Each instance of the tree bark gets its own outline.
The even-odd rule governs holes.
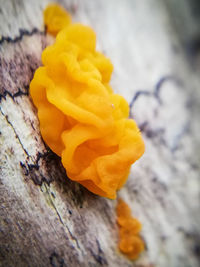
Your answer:
[[[192,54],[186,54],[185,44],[194,37],[187,35],[188,39],[180,38],[179,28],[172,18],[173,1],[146,0],[142,1],[129,0],[121,1],[112,0],[108,1],[70,0],[60,1],[64,7],[70,11],[74,20],[92,26],[97,34],[98,46],[112,61],[115,68],[111,83],[115,92],[122,94],[130,104],[130,116],[136,120],[142,132],[146,147],[145,155],[133,166],[127,183],[117,194],[130,205],[133,213],[143,224],[142,236],[146,245],[145,251],[137,261],[131,262],[118,251],[118,231],[115,212],[116,200],[111,200],[94,195],[78,184],[69,180],[59,158],[47,148],[41,138],[36,110],[29,96],[29,84],[37,67],[41,65],[41,55],[43,48],[54,40],[45,31],[43,25],[42,11],[49,1],[0,0],[0,172],[0,266],[45,266],[71,266],[124,266],[148,267],[152,266],[191,267],[199,266],[200,244],[200,212],[199,201],[200,191],[199,168],[200,156],[199,129],[200,95],[199,86],[200,82],[197,57],[199,50],[190,45]],[[188,25],[194,23],[191,18],[187,18]]]

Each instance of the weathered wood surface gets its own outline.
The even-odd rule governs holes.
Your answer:
[[[36,111],[28,94],[29,84],[35,70],[41,63],[40,59],[42,50],[52,39],[44,33],[42,10],[49,1],[31,0],[0,0],[0,33],[2,37],[0,41],[0,266],[124,266],[199,267],[200,239],[200,215],[199,199],[200,189],[199,166],[200,158],[199,129],[200,93],[199,88],[200,80],[197,68],[192,68],[186,57],[183,42],[175,30],[169,7],[173,10],[172,1],[146,0],[142,1],[130,0],[123,1],[107,0],[94,1],[84,0],[76,1],[70,0],[61,2],[72,13],[73,19],[92,26],[97,33],[99,49],[111,58],[115,68],[112,80],[113,88],[127,99],[131,105],[131,116],[134,116],[142,131],[146,146],[145,155],[133,166],[128,182],[118,195],[125,199],[130,205],[135,216],[139,218],[143,224],[142,236],[146,244],[146,250],[137,262],[131,262],[118,252],[117,246],[118,234],[115,219],[115,201],[96,196],[67,178],[59,158],[46,148],[41,139]]]

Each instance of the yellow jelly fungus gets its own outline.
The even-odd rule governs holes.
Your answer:
[[[47,31],[52,34],[55,35],[62,29],[66,26],[68,26],[71,22],[71,16],[66,12],[64,8],[63,8],[57,4],[51,4],[45,9],[44,14],[44,22],[47,28]]]
[[[58,155],[62,158],[62,162],[70,179],[78,182],[94,193],[112,199],[116,198],[116,191],[124,184],[127,179],[131,165],[144,153],[144,144],[138,128],[134,120],[128,119],[129,113],[129,108],[128,104],[123,97],[114,93],[109,83],[113,69],[113,66],[109,59],[96,50],[96,36],[94,32],[90,27],[79,24],[71,24],[68,13],[57,5],[50,5],[44,12],[45,23],[47,24],[47,30],[54,33],[58,32],[54,44],[46,48],[42,54],[42,60],[43,66],[38,68],[35,73],[30,85],[30,93],[33,101],[38,110],[38,115],[40,123],[40,128],[42,136],[47,145]]]
[[[139,233],[141,230],[141,224],[137,219],[132,217],[131,215],[131,211],[129,207],[123,200],[119,199],[116,210],[117,212],[117,221],[119,228],[119,248],[121,252],[125,254],[128,258],[133,260],[138,258],[139,254],[144,250],[144,243],[141,238],[140,239]]]

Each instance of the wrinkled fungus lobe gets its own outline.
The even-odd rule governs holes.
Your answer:
[[[116,210],[117,212],[117,221],[119,228],[119,248],[121,252],[125,254],[128,258],[133,260],[138,258],[139,254],[144,250],[144,243],[142,239],[140,238],[139,233],[141,230],[142,226],[140,222],[135,218],[134,219],[131,215],[131,211],[129,207],[123,200],[119,199]]]
[[[112,199],[116,197],[116,191],[125,183],[132,163],[136,161],[144,152],[144,146],[142,138],[138,128],[134,120],[128,118],[129,112],[129,108],[128,104],[123,97],[114,93],[109,83],[113,69],[112,62],[101,53],[95,50],[96,46],[96,36],[93,30],[89,27],[76,23],[72,25],[70,15],[58,5],[54,4],[47,7],[44,13],[44,19],[48,31],[56,36],[55,43],[47,47],[42,54],[42,60],[43,66],[38,68],[35,73],[30,85],[30,93],[34,103],[38,110],[38,115],[40,123],[40,128],[42,136],[47,145],[58,155],[62,158],[62,162],[70,179],[78,182],[94,193]]]

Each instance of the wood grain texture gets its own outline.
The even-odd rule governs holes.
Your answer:
[[[94,195],[78,184],[71,181],[67,178],[59,158],[47,148],[41,139],[36,111],[29,96],[29,85],[35,70],[41,63],[41,53],[45,46],[52,42],[52,38],[45,33],[43,25],[42,11],[49,1],[31,0],[0,0],[0,179],[0,266],[34,266],[64,266],[124,266],[148,267],[153,266],[170,267],[198,267],[200,250],[200,183],[199,170],[200,154],[199,129],[200,95],[199,86],[200,82],[199,71],[195,62],[189,60],[185,52],[185,47],[172,18],[173,1],[146,0],[142,1],[131,0],[117,1],[95,0],[59,1],[62,5],[70,11],[74,20],[92,26],[97,34],[98,48],[111,58],[115,68],[111,82],[115,92],[122,94],[130,104],[130,116],[135,118],[143,134],[146,147],[145,155],[133,166],[127,183],[118,195],[128,202],[134,215],[143,223],[142,236],[146,244],[146,250],[137,261],[132,262],[125,258],[117,249],[118,235],[115,210],[116,201],[106,199]],[[192,23],[189,18],[188,23]]]

